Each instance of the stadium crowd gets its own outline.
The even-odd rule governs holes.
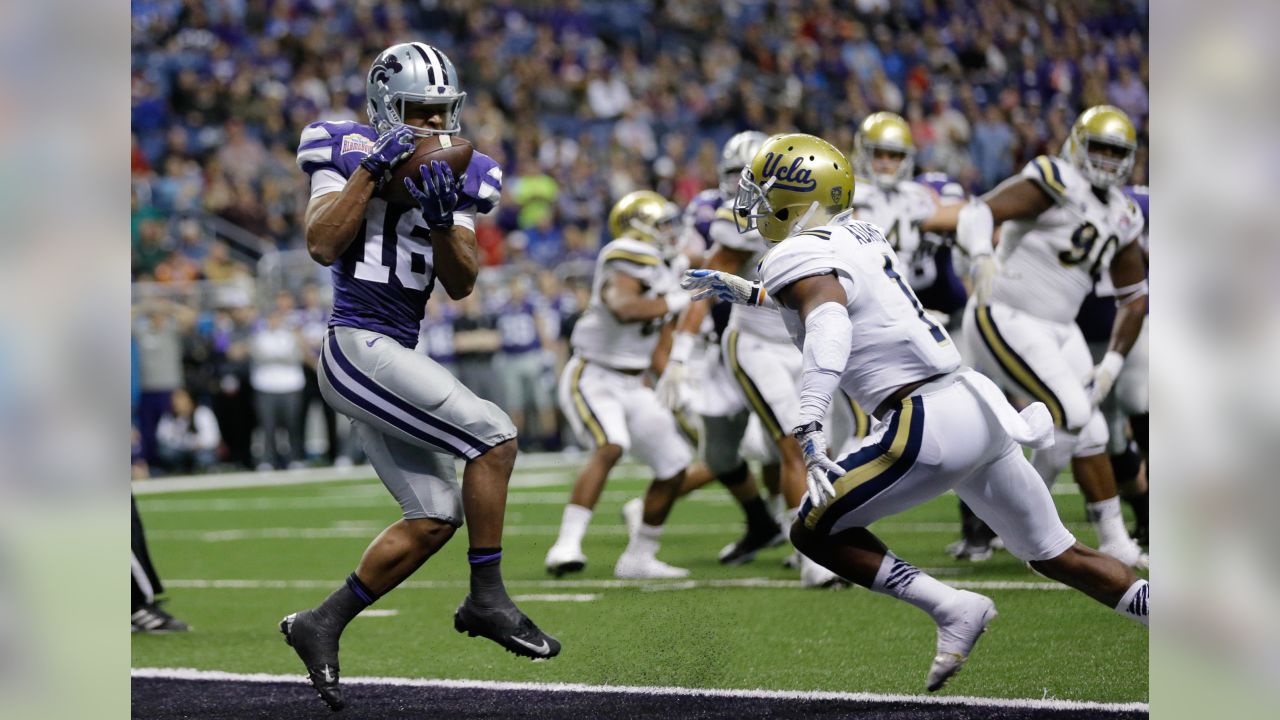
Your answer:
[[[429,352],[455,369],[465,384],[509,410],[531,444],[558,446],[552,391],[597,249],[605,238],[604,219],[613,200],[636,188],[653,188],[681,204],[714,183],[719,144],[739,129],[812,132],[849,151],[857,122],[874,110],[889,109],[908,119],[917,145],[916,169],[945,171],[974,193],[989,189],[1037,154],[1057,154],[1079,109],[1108,101],[1130,113],[1141,133],[1133,183],[1146,183],[1147,62],[1145,2],[1030,4],[1004,0],[904,0],[663,2],[658,0],[472,3],[462,0],[339,2],[332,0],[134,0],[132,43],[132,273],[140,289],[208,281],[231,290],[135,302],[135,467],[179,472],[220,466],[281,467],[308,462],[299,408],[323,406],[314,381],[315,344],[323,330],[327,292],[321,267],[267,290],[253,281],[260,256],[304,248],[300,227],[308,191],[294,158],[301,127],[318,118],[364,120],[364,79],[370,59],[382,48],[411,37],[449,52],[467,90],[462,133],[499,162],[505,173],[502,205],[477,226],[486,290],[460,304],[433,297],[424,330]],[[358,459],[334,431],[332,411],[324,410],[327,461]]]

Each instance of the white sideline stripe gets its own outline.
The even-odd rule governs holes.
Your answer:
[[[399,610],[395,609],[387,609],[367,608],[359,613],[358,617],[364,618],[373,617],[393,617],[399,615]]]
[[[166,477],[131,481],[132,490],[136,495],[259,487],[273,487],[306,484],[316,484],[376,478],[372,465],[362,464],[345,468],[329,467],[257,472],[240,472]],[[586,459],[586,455],[563,453],[528,453],[519,455],[514,469],[511,485],[515,487],[535,487],[573,481],[571,476]],[[645,472],[644,466],[628,459],[615,466],[614,472],[621,474],[639,474]]]
[[[589,602],[594,601],[602,597],[599,593],[579,593],[577,594],[528,594],[512,596],[512,600],[518,602]]]
[[[526,691],[644,695],[720,697],[809,701],[846,701],[872,703],[904,703],[1055,710],[1084,710],[1102,712],[1149,712],[1149,703],[1104,703],[1088,701],[990,698],[965,696],[924,696],[853,692],[768,690],[764,689],[710,689],[675,687],[597,685],[580,684],[381,677],[343,677],[343,684],[452,689],[474,689],[498,691]],[[245,674],[184,668],[131,668],[131,678],[264,683],[299,683],[303,680],[298,675]]]
[[[273,497],[205,499],[199,498],[140,500],[139,507],[144,513],[265,510],[366,507],[396,507],[394,499],[384,492],[379,494],[351,493],[306,497]],[[568,490],[552,492],[513,492],[508,494],[507,505],[565,505],[569,500]],[[681,499],[681,503],[690,502],[716,504],[729,504],[733,502],[732,497],[724,493],[697,493]],[[607,490],[600,495],[605,502],[624,502],[639,496],[639,491]]]
[[[169,541],[192,541],[209,543],[254,540],[331,539],[366,538],[382,530],[385,524],[365,523],[346,523],[337,526],[322,528],[300,527],[236,528],[214,530],[157,530],[147,533],[151,539]],[[672,524],[664,529],[665,536],[697,536],[732,535],[742,531],[742,524]],[[872,529],[883,532],[955,534],[959,530],[956,523],[897,522],[878,522]],[[504,529],[504,536],[553,537],[559,535],[560,525],[523,525],[511,524]],[[591,534],[601,536],[629,536],[629,530],[625,524],[601,524],[591,526]],[[1067,527],[1075,532],[1088,529],[1087,523],[1066,523]]]
[[[645,591],[672,591],[708,588],[744,588],[795,589],[803,587],[798,579],[742,578],[674,581],[603,579],[555,580],[506,580],[505,585],[510,588],[549,589],[620,589],[635,588]],[[337,582],[331,580],[172,579],[165,579],[166,587],[190,589],[309,589],[332,588]],[[1029,581],[996,581],[948,579],[947,584],[961,589],[987,590],[1065,591],[1071,588],[1055,582]],[[460,589],[469,587],[468,580],[409,580],[400,584],[397,589]],[[946,569],[922,568],[933,575],[945,574]]]

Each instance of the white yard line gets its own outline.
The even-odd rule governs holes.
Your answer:
[[[328,527],[292,527],[232,528],[213,530],[154,530],[148,532],[148,537],[153,540],[215,543],[222,542],[265,540],[367,538],[381,531],[386,524],[371,522],[344,522]],[[708,523],[686,524],[674,523],[664,529],[665,536],[733,536],[742,532],[743,526],[738,523]],[[874,530],[887,533],[958,534],[958,522],[903,522],[885,521],[873,525]],[[560,525],[516,524],[509,522],[504,531],[504,536],[554,537],[559,533]],[[593,536],[626,536],[630,533],[624,524],[593,524],[589,530]],[[1082,532],[1089,528],[1088,523],[1067,523],[1069,530]]]
[[[343,677],[344,685],[371,685],[404,687],[506,691],[530,691],[562,693],[609,693],[613,694],[742,698],[807,701],[842,701],[876,703],[907,703],[952,706],[1056,710],[1079,710],[1100,712],[1150,712],[1148,703],[1104,703],[1084,701],[1033,699],[1010,699],[959,696],[905,695],[852,692],[772,690],[760,689],[713,689],[674,687],[657,687],[465,680],[418,679],[387,677]],[[264,683],[302,683],[298,675],[244,674],[176,668],[133,668],[131,678]]]
[[[639,589],[645,591],[677,591],[712,588],[741,588],[796,589],[803,587],[799,580],[765,578],[764,577],[672,581],[604,579],[542,580],[505,580],[507,588],[542,589]],[[307,589],[329,588],[337,584],[336,580],[180,579],[165,579],[165,587],[191,589]],[[1068,591],[1067,586],[1055,582],[1033,581],[999,581],[967,580],[948,578],[947,583],[960,589],[983,590]],[[461,589],[469,587],[468,580],[409,580],[400,584],[397,589],[435,590],[440,589]],[[932,574],[940,574],[940,569],[924,568]]]
[[[322,484],[373,479],[375,475],[371,465],[359,465],[346,468],[331,467],[261,472],[243,472],[170,477],[133,481],[131,485],[134,495],[146,495],[246,488]],[[513,488],[562,486],[568,488],[572,482],[572,475],[584,461],[583,456],[574,454],[540,453],[520,455],[510,483]],[[615,467],[615,485],[620,476],[643,479],[647,477],[648,471],[644,466],[629,460],[625,460]],[[1060,479],[1052,489],[1053,495],[1079,495],[1079,487],[1068,479]]]

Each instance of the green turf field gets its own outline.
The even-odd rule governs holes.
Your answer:
[[[642,493],[646,477],[632,465],[611,479],[583,546],[591,560],[584,573],[554,582],[542,569],[543,556],[555,537],[576,460],[517,473],[508,508],[503,567],[509,590],[530,616],[565,645],[561,657],[537,663],[514,657],[487,641],[461,636],[452,629],[452,612],[466,593],[465,531],[402,587],[372,606],[381,613],[356,618],[342,639],[342,667],[345,675],[516,680],[631,685],[849,691],[919,694],[934,648],[934,626],[923,612],[859,588],[837,591],[807,590],[789,586],[798,574],[781,566],[784,548],[773,549],[742,568],[723,568],[716,563],[717,551],[739,533],[740,512],[723,489],[711,485],[681,502],[671,516],[660,558],[692,570],[691,581],[613,582],[611,566],[627,541],[619,510],[624,500]],[[195,633],[165,636],[133,636],[133,667],[176,667],[302,675],[300,663],[275,630],[281,615],[316,604],[350,572],[367,542],[399,513],[376,479],[285,486],[141,495],[138,500],[155,563],[169,586],[170,611],[194,625]],[[1119,702],[1148,700],[1147,631],[1073,591],[1043,589],[1044,581],[1005,552],[980,565],[956,564],[942,550],[958,531],[956,500],[948,495],[874,528],[900,556],[955,584],[973,583],[994,599],[1000,612],[963,672],[943,692],[963,695]],[[1063,517],[1084,542],[1094,545],[1079,495],[1056,495]],[[1001,582],[1020,584],[1016,588],[992,589]]]

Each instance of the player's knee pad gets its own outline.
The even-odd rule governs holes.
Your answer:
[[[1086,457],[1106,452],[1109,436],[1108,427],[1105,419],[1100,410],[1095,408],[1092,414],[1079,432],[1072,455],[1074,457]]]
[[[741,462],[736,468],[724,473],[720,473],[716,475],[717,479],[724,485],[731,488],[736,487],[747,481],[750,476],[746,462]]]
[[[718,477],[732,472],[744,463],[738,450],[745,427],[745,419],[728,416],[704,416],[703,422],[702,455],[711,472]]]

